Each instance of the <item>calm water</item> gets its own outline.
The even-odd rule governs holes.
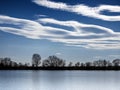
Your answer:
[[[118,71],[0,71],[0,90],[120,90],[120,72]]]

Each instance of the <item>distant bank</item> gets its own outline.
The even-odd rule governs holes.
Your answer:
[[[66,60],[64,60],[54,55],[53,56],[49,56],[47,59],[41,60],[41,56],[38,54],[33,54],[32,58],[31,63],[28,63],[16,62],[12,60],[10,60],[12,59],[8,57],[2,58],[0,58],[0,70],[120,70],[120,59],[115,59],[111,61],[103,59],[104,60],[97,60],[90,62],[66,62]]]
[[[91,66],[89,67],[0,67],[0,70],[120,70],[120,66],[114,67],[116,66],[106,67],[95,67]]]

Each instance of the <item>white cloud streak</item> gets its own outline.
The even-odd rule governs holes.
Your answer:
[[[6,26],[9,25],[11,25],[11,27],[6,27],[2,26],[1,25],[0,30],[11,33],[20,35],[24,36],[28,38],[36,39],[40,39],[42,37],[49,36],[54,37],[58,36],[56,37],[61,37],[61,35],[58,35],[60,36],[51,33],[50,35],[51,30],[52,31],[57,31],[55,32],[60,31],[66,33],[67,33],[69,32],[63,29],[56,28],[47,26],[44,26],[37,22],[31,20],[23,19],[15,18],[7,16],[1,15],[0,16],[0,24],[6,24]]]
[[[90,17],[97,19],[99,19],[107,21],[120,21],[120,15],[113,15],[115,16],[105,15],[101,13],[106,10],[113,13],[116,12],[116,13],[120,13],[120,6],[114,5],[101,5],[97,7],[90,7],[86,5],[81,4],[75,5],[69,5],[65,3],[60,2],[56,2],[48,0],[33,0],[33,2],[41,6],[47,7],[48,8],[57,9],[65,11],[72,12],[85,16]]]
[[[54,54],[56,55],[61,55],[63,53],[58,52],[56,53]]]
[[[112,30],[108,28],[96,25],[89,24],[85,24],[75,21],[61,21],[50,18],[39,18],[39,19],[35,21],[24,19],[16,18],[8,16],[2,15],[0,15],[0,30],[6,32],[18,35],[23,36],[27,38],[36,39],[46,39],[55,42],[59,42],[63,43],[68,46],[72,46],[81,47],[92,49],[120,49],[120,32],[115,32]],[[47,24],[51,23],[49,24],[55,24],[61,26],[66,26],[63,28],[58,28],[54,26],[50,25]],[[66,29],[65,27],[73,28],[72,29],[71,31]],[[90,30],[93,29],[94,27],[94,30]]]
[[[116,33],[111,30],[111,29],[100,26],[96,25],[86,24],[80,23],[76,21],[59,21],[54,19],[48,18],[45,18],[37,20],[40,21],[42,23],[47,23],[58,24],[59,25],[72,27],[77,28],[85,28],[83,27],[88,28],[95,28],[100,29],[104,31],[112,34]],[[81,29],[77,30],[77,33],[81,32],[83,32],[79,30]]]
[[[42,14],[38,14],[34,16],[38,18],[43,17],[49,17],[46,15]]]

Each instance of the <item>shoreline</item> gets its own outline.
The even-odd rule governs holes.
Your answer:
[[[113,71],[111,70],[115,71],[119,71],[120,70],[120,66],[116,67],[112,66],[114,67],[94,67],[90,66],[92,67],[0,67],[0,70],[63,70],[61,71],[66,70],[72,70],[70,71],[74,70],[78,70],[83,71],[81,70],[90,71],[101,71],[99,70],[106,71],[111,71],[109,70]]]

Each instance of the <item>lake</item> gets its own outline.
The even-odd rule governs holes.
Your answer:
[[[120,71],[41,71],[31,71],[33,70],[25,71],[24,70],[18,71],[20,70],[16,71],[6,71],[2,70],[4,71],[0,71],[0,90],[120,90]]]

